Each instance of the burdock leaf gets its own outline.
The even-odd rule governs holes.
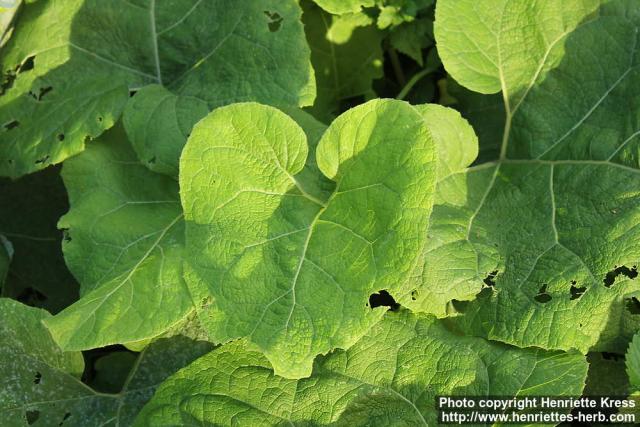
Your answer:
[[[196,302],[203,301],[201,316],[216,343],[247,336],[263,350],[278,373],[288,377],[308,376],[315,356],[335,348],[347,348],[367,331],[385,312],[368,306],[371,293],[384,290],[391,295],[405,291],[405,277],[414,266],[424,247],[435,182],[434,146],[425,122],[411,106],[399,101],[378,99],[346,112],[333,122],[318,145],[315,158],[322,174],[304,174],[309,148],[303,130],[290,118],[276,109],[256,104],[238,104],[216,110],[196,126],[182,155],[180,173],[181,196],[187,223],[187,259],[186,276]],[[309,190],[322,175],[336,183],[335,190],[328,197],[314,195]]]

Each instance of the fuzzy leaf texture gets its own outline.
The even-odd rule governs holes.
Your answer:
[[[640,319],[627,310],[626,301],[638,288],[636,267],[640,258],[640,197],[636,190],[640,184],[637,155],[639,129],[637,125],[639,77],[637,47],[639,16],[631,1],[604,2],[573,0],[559,0],[532,4],[526,0],[502,1],[441,0],[437,3],[435,35],[445,67],[461,85],[482,93],[503,92],[505,119],[499,160],[462,170],[440,181],[430,228],[432,239],[424,267],[425,272],[441,271],[424,280],[416,292],[429,294],[449,285],[453,275],[462,291],[455,295],[454,310],[465,312],[458,324],[466,332],[524,347],[533,346],[550,349],[572,349],[623,352]],[[472,299],[485,286],[478,299],[468,305],[458,302]],[[423,300],[420,309],[433,312],[427,300]]]
[[[176,181],[164,175],[151,172],[138,160],[121,128],[116,127],[103,135],[82,154],[66,162],[63,169],[63,176],[70,198],[71,210],[59,220],[59,227],[66,231],[63,246],[66,263],[81,284],[81,299],[45,323],[60,346],[67,350],[85,350],[112,344],[125,344],[130,348],[139,349],[158,336],[185,332],[184,326],[194,314],[193,302],[183,279],[184,239],[184,221]],[[298,108],[283,108],[304,130],[314,148],[326,127]],[[317,179],[315,156],[309,156],[308,166],[301,174],[301,178],[310,177],[315,180],[312,192],[322,193],[333,189],[330,180]],[[178,159],[170,157],[166,157],[177,164]]]
[[[199,99],[210,108],[245,100],[288,105],[310,105],[315,97],[315,84],[300,16],[301,12],[296,0],[231,0],[170,2],[151,0],[51,0],[25,3],[16,25],[16,30],[3,51],[0,65],[5,75],[0,102],[0,175],[15,177],[58,163],[83,150],[87,140],[98,136],[118,120],[128,100],[128,92],[150,84],[160,84],[174,94]],[[147,123],[136,116],[131,119],[132,133],[138,145],[144,147]],[[146,90],[136,102],[162,109],[163,101]],[[166,135],[169,142],[181,128],[182,116],[177,109],[172,120],[161,125],[176,128]],[[166,118],[169,113],[165,110],[157,113]]]
[[[424,121],[412,107],[400,101],[376,100],[352,109],[334,121],[321,139],[315,155],[319,171],[303,174],[309,146],[302,129],[290,118],[273,108],[251,103],[234,105],[216,110],[195,127],[181,158],[180,173],[181,196],[186,220],[186,278],[213,342],[224,342],[237,337],[249,337],[265,354],[278,374],[288,377],[309,376],[314,357],[335,348],[347,348],[365,333],[384,313],[383,307],[372,310],[368,305],[369,294],[384,289],[392,293],[404,288],[404,278],[413,267],[424,246],[433,197],[436,171],[434,145]],[[336,190],[319,192],[316,183],[323,176],[335,182]]]
[[[587,371],[585,358],[577,353],[548,352],[538,349],[520,349],[471,337],[462,337],[453,333],[433,317],[416,315],[403,311],[399,313],[390,313],[347,351],[338,351],[317,360],[311,377],[299,380],[286,379],[274,373],[269,361],[255,348],[243,339],[218,348],[167,380],[143,409],[134,425],[235,425],[268,426],[291,425],[384,426],[395,425],[425,426],[437,424],[436,395],[525,397],[531,395],[580,395]]]

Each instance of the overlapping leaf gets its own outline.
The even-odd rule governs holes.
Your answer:
[[[446,316],[448,303],[453,299],[463,300],[474,298],[478,291],[477,283],[469,282],[468,276],[475,273],[475,264],[467,266],[469,257],[464,247],[467,243],[457,241],[456,227],[450,224],[451,218],[447,216],[440,222],[438,212],[434,212],[431,221],[427,244],[421,261],[411,274],[405,293],[398,295],[399,302],[415,311],[425,311],[442,316]],[[442,106],[429,104],[415,107],[427,125],[435,142],[438,156],[437,178],[439,191],[451,177],[462,172],[476,158],[478,151],[478,145],[473,129],[456,111]],[[437,197],[435,203],[439,202]]]
[[[185,333],[185,325],[194,309],[193,302],[182,276],[184,233],[184,222],[179,199],[177,182],[170,177],[151,172],[138,160],[121,128],[116,127],[105,134],[82,154],[64,164],[63,176],[70,196],[71,211],[58,222],[65,231],[64,251],[67,264],[80,283],[82,298],[46,323],[59,345],[66,349],[80,350],[120,343],[135,349],[144,348],[154,337]],[[298,108],[286,108],[286,112],[302,126],[310,139],[316,143],[326,127]],[[330,181],[316,179],[315,186],[309,189],[312,193],[321,194],[332,189]],[[178,163],[177,153],[167,152],[167,163]],[[305,170],[301,176],[316,176]],[[315,165],[314,157],[310,157],[309,164]]]
[[[0,299],[0,352],[3,362],[0,366],[0,423],[4,426],[25,426],[34,424],[83,426],[96,425],[130,425],[140,409],[150,398],[158,385],[166,378],[212,348],[211,344],[194,342],[185,338],[159,341],[140,354],[134,369],[130,372],[123,389],[119,394],[106,394],[96,392],[81,382],[79,378],[84,368],[82,354],[75,352],[62,352],[41,324],[42,320],[51,318],[47,311],[28,307],[9,299]]]
[[[636,266],[639,260],[640,176],[635,158],[637,127],[635,103],[639,77],[635,56],[639,22],[627,1],[612,2],[597,10],[597,1],[557,1],[532,4],[521,0],[501,3],[440,0],[436,15],[436,36],[446,69],[463,85],[482,92],[502,91],[506,116],[499,161],[474,167],[439,182],[430,235],[450,247],[450,255],[459,261],[454,267],[440,254],[427,254],[425,267],[448,270],[422,286],[429,290],[445,287],[453,273],[466,289],[486,287],[477,301],[461,309],[466,313],[460,323],[464,330],[520,346],[566,349],[622,351],[639,320],[628,313],[625,298],[638,289]],[[434,310],[424,303],[422,310]]]
[[[61,161],[83,150],[86,139],[97,136],[114,124],[127,102],[129,89],[136,89],[151,83],[162,84],[177,95],[199,98],[211,108],[237,101],[248,100],[296,105],[310,105],[315,97],[315,85],[297,3],[293,0],[277,1],[238,0],[166,2],[143,0],[133,2],[122,0],[51,0],[25,4],[15,33],[4,50],[0,63],[5,74],[2,97],[0,101],[0,122],[4,127],[0,134],[0,174],[15,177]],[[142,91],[140,104],[161,107],[152,93]],[[136,136],[143,134],[147,123],[134,120]],[[171,122],[180,123],[180,116]]]
[[[67,231],[63,248],[67,264],[80,283],[82,299],[46,322],[58,345],[67,350],[81,350],[117,343],[135,342],[158,335],[177,323],[193,310],[193,304],[182,276],[184,225],[176,181],[166,176],[153,173],[138,161],[122,130],[117,127],[108,132],[79,156],[66,162],[63,169],[63,178],[70,196],[71,211],[59,221],[59,226]]]
[[[447,94],[451,96],[454,100],[452,107],[457,108],[473,127],[478,137],[479,147],[479,151],[476,163],[482,163],[497,160],[499,157],[505,121],[504,101],[501,93],[489,95],[480,94],[467,89],[457,83],[450,76],[446,82]]]
[[[179,157],[194,124],[209,113],[207,103],[197,97],[182,96],[176,95],[161,85],[150,85],[140,90],[131,100],[126,107],[123,117],[124,126],[139,159],[153,171],[177,177]]]
[[[275,374],[268,360],[252,346],[243,340],[228,344],[208,354],[167,380],[145,407],[136,421],[136,425],[183,425],[196,424],[219,425],[335,425],[354,426],[437,425],[436,395],[521,397],[531,395],[580,395],[588,368],[584,357],[576,353],[547,352],[537,349],[520,349],[497,343],[490,343],[479,338],[461,337],[448,330],[432,317],[415,316],[405,311],[400,313],[390,313],[366,335],[347,351],[338,351],[316,361],[312,377],[299,380],[286,379]]]
[[[355,108],[336,119],[324,135],[317,149],[316,161],[323,175],[337,183],[333,193],[315,191],[321,174],[303,173],[308,151],[305,135],[295,122],[275,109],[257,104],[240,104],[216,110],[196,126],[183,153],[180,171],[181,196],[187,223],[187,279],[214,341],[223,342],[236,337],[249,336],[265,353],[278,373],[288,377],[309,375],[313,358],[336,347],[347,348],[361,336],[382,316],[383,310],[367,307],[370,293],[384,289],[393,294],[405,289],[404,279],[413,267],[424,246],[435,181],[434,146],[425,123],[413,108],[401,101],[379,100]]]

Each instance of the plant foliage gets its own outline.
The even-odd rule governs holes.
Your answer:
[[[436,396],[640,396],[640,149],[639,5],[633,0],[214,0],[29,0],[0,2],[0,414],[0,425],[241,425],[437,425]]]

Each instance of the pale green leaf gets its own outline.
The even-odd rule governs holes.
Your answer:
[[[457,247],[464,244],[456,241],[456,230],[455,217],[445,216],[442,221],[436,211],[431,220],[429,237],[422,261],[413,273],[410,281],[413,285],[410,295],[400,295],[399,300],[403,305],[418,311],[424,311],[442,316],[448,313],[448,303],[453,299],[464,300],[473,299],[478,292],[478,285],[466,283],[468,274],[477,268],[476,259],[472,258],[463,250],[458,252]],[[447,186],[450,177],[462,172],[476,158],[478,151],[477,139],[472,128],[455,110],[434,104],[415,106],[425,121],[436,144],[438,159],[438,193]],[[452,184],[448,189],[452,191],[465,189]]]
[[[63,248],[68,266],[81,284],[82,298],[46,323],[59,345],[66,350],[78,350],[99,347],[111,344],[132,342],[157,336],[184,318],[194,307],[182,276],[184,224],[179,198],[177,182],[170,177],[153,173],[138,161],[121,128],[116,127],[95,142],[81,155],[64,163],[63,178],[69,193],[71,209],[59,222],[59,226],[67,231]]]
[[[0,174],[15,177],[61,161],[83,150],[86,139],[96,137],[115,123],[128,100],[128,89],[136,89],[151,83],[161,84],[176,95],[199,98],[211,108],[238,101],[248,100],[296,105],[311,105],[315,96],[315,83],[300,17],[301,11],[295,0],[240,0],[171,2],[151,0],[128,1],[124,0],[55,0],[25,4],[16,26],[16,31],[4,49],[0,64],[5,72],[8,88],[0,100],[0,121],[5,127],[0,134]],[[144,131],[134,130],[135,136]]]
[[[534,82],[543,76],[563,58],[565,37],[595,12],[600,4],[600,0],[556,0],[534,3],[524,0],[446,0],[437,2],[435,31],[439,46],[439,52],[448,72],[462,85],[480,93],[494,93],[508,89],[507,97],[522,92]]]
[[[502,89],[506,114],[499,159],[452,175],[439,183],[430,234],[440,249],[426,255],[425,270],[439,271],[416,292],[436,292],[451,285],[452,276],[465,295],[456,295],[452,306],[466,315],[459,318],[459,326],[467,332],[516,345],[556,349],[622,351],[640,320],[627,312],[627,298],[639,289],[636,267],[640,259],[639,229],[640,217],[640,170],[619,163],[637,166],[632,154],[637,150],[631,141],[638,131],[634,103],[639,75],[634,57],[639,19],[614,8],[594,9],[592,2],[558,1],[533,4],[522,0],[504,2],[504,8],[496,7],[496,2],[439,1],[436,16],[436,36],[446,69],[462,84],[478,91],[494,92]],[[487,58],[503,58],[494,71],[482,61]],[[474,286],[480,297],[468,305],[458,301],[472,299]],[[463,52],[468,62],[458,62]],[[424,304],[422,310],[433,311]]]
[[[7,427],[32,425],[59,426],[115,426],[130,425],[141,408],[152,396],[157,386],[169,376],[195,359],[211,350],[212,345],[207,343],[197,343],[182,337],[159,341],[140,354],[134,367],[126,379],[123,390],[118,394],[105,394],[94,391],[79,380],[84,366],[82,354],[78,352],[61,352],[40,322],[51,317],[46,311],[28,307],[10,299],[0,299],[0,355],[4,363],[0,366],[0,424]]]
[[[156,338],[181,334],[199,338],[203,337],[200,326],[189,320],[193,311],[192,301],[182,277],[184,227],[176,182],[168,177],[155,174],[144,168],[131,149],[122,130],[117,127],[107,133],[83,154],[66,162],[63,175],[71,198],[71,211],[60,220],[59,227],[67,229],[64,250],[67,263],[82,285],[83,298],[47,323],[58,343],[66,349],[88,349],[116,343],[126,344],[130,349],[141,350]],[[306,182],[310,194],[325,198],[333,189],[333,182],[321,178],[315,162],[315,156],[310,156],[307,166],[299,177]],[[316,145],[326,127],[298,108],[282,108],[304,128],[312,147]],[[177,164],[178,159],[170,160],[173,153],[165,158]]]
[[[436,143],[436,148],[438,156],[438,181],[442,181],[450,175],[464,170],[474,161],[478,154],[478,143],[473,128],[455,110],[435,104],[426,104],[413,107],[422,115]]]
[[[437,425],[436,395],[516,397],[546,395],[581,395],[587,370],[585,358],[577,353],[554,353],[536,349],[519,349],[477,338],[461,337],[451,332],[432,317],[415,316],[404,311],[400,313],[390,313],[366,335],[347,351],[338,351],[316,361],[312,377],[299,380],[286,379],[274,373],[268,360],[252,346],[243,340],[225,345],[198,360],[166,381],[136,419],[136,425],[249,425],[254,426],[299,425],[381,426],[398,425],[414,426]]]
[[[384,289],[392,294],[404,288],[403,279],[413,267],[424,246],[435,181],[434,147],[425,123],[413,108],[401,101],[377,100],[357,107],[340,116],[328,129],[318,146],[316,159],[322,173],[337,184],[329,199],[309,194],[311,174],[303,175],[308,149],[305,134],[295,122],[274,108],[253,104],[238,104],[216,110],[196,126],[183,153],[180,172],[181,195],[187,223],[187,280],[202,311],[201,317],[215,343],[248,335],[265,353],[279,374],[291,377],[309,375],[314,356],[338,347],[347,348],[383,315],[383,310],[367,308],[369,294]]]
[[[328,41],[338,45],[342,45],[348,42],[357,28],[366,27],[372,25],[375,21],[374,19],[365,13],[362,12],[358,13],[352,13],[340,15],[335,15],[331,16],[329,29],[326,34],[326,38]],[[308,27],[306,31],[308,38],[310,34]],[[310,11],[314,9],[309,7]]]

